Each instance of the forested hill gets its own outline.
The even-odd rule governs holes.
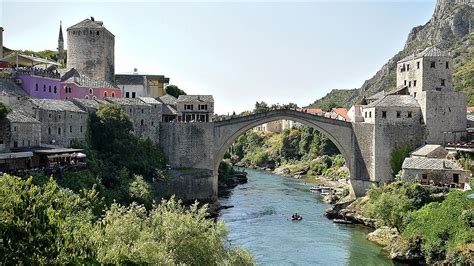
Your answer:
[[[333,90],[321,99],[314,102],[309,106],[316,107],[331,105],[333,100],[336,103],[343,103],[342,106],[347,107],[386,88],[392,87],[396,85],[396,63],[401,59],[411,54],[417,50],[425,48],[432,45],[451,53],[454,58],[454,70],[453,74],[454,86],[456,90],[465,92],[468,98],[468,105],[474,105],[474,3],[469,0],[437,0],[434,13],[431,19],[424,25],[414,27],[408,35],[404,48],[390,59],[373,77],[365,81],[361,88],[354,93],[348,89],[346,94],[341,90]]]

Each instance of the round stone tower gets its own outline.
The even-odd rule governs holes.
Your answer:
[[[75,68],[81,75],[85,75],[94,80],[101,81],[112,81],[114,76],[114,40],[115,36],[103,26],[103,22],[99,21],[95,21],[93,17],[86,19],[72,26],[67,29],[67,68]]]

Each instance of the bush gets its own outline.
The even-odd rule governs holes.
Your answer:
[[[394,182],[388,185],[383,185],[379,187],[371,187],[368,192],[369,201],[364,208],[364,213],[369,217],[377,220],[377,226],[388,226],[397,228],[401,233],[408,222],[407,218],[410,212],[419,209],[424,205],[435,200],[430,197],[430,193],[429,189],[423,187],[418,184],[410,184],[399,182]]]
[[[231,175],[233,172],[233,166],[229,159],[226,159],[222,160],[219,166],[219,170],[218,168],[219,173],[219,177],[222,177]]]
[[[390,165],[392,170],[392,174],[394,175],[398,174],[402,167],[403,162],[406,157],[408,157],[411,151],[410,146],[406,144],[403,144],[393,149],[390,156]]]
[[[129,185],[129,194],[132,199],[137,202],[142,204],[146,204],[150,202],[151,200],[151,189],[149,184],[144,180],[142,176],[138,175],[134,175],[133,180]]]
[[[323,163],[318,160],[312,160],[310,164],[310,169],[312,173],[316,175],[320,175],[327,169],[327,165]]]
[[[403,233],[403,237],[413,242],[417,239],[421,239],[421,250],[428,263],[445,259],[450,256],[450,262],[456,261],[461,262],[466,260],[462,257],[462,252],[458,252],[460,247],[466,244],[474,242],[474,200],[467,198],[467,194],[459,191],[451,191],[443,202],[439,203],[437,202],[431,203],[410,214],[410,222]]]

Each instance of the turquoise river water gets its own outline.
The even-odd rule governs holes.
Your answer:
[[[360,226],[335,224],[323,216],[324,211],[331,206],[323,202],[320,195],[309,191],[310,185],[301,180],[276,175],[265,172],[248,169],[248,183],[237,186],[228,196],[219,198],[222,205],[234,205],[233,208],[225,209],[220,212],[219,218],[224,220],[229,230],[229,237],[231,245],[242,246],[251,251],[258,264],[265,265],[393,265],[392,261],[382,255],[380,247],[366,240],[367,229]],[[303,220],[299,222],[293,222],[288,219],[295,211],[303,216]]]

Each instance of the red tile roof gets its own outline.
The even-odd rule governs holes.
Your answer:
[[[469,108],[469,106],[465,109],[467,109],[467,112],[474,112],[474,106],[470,106]]]
[[[333,107],[332,112],[343,117],[346,121],[350,121],[350,119],[348,115],[348,110],[345,108],[334,108]]]

